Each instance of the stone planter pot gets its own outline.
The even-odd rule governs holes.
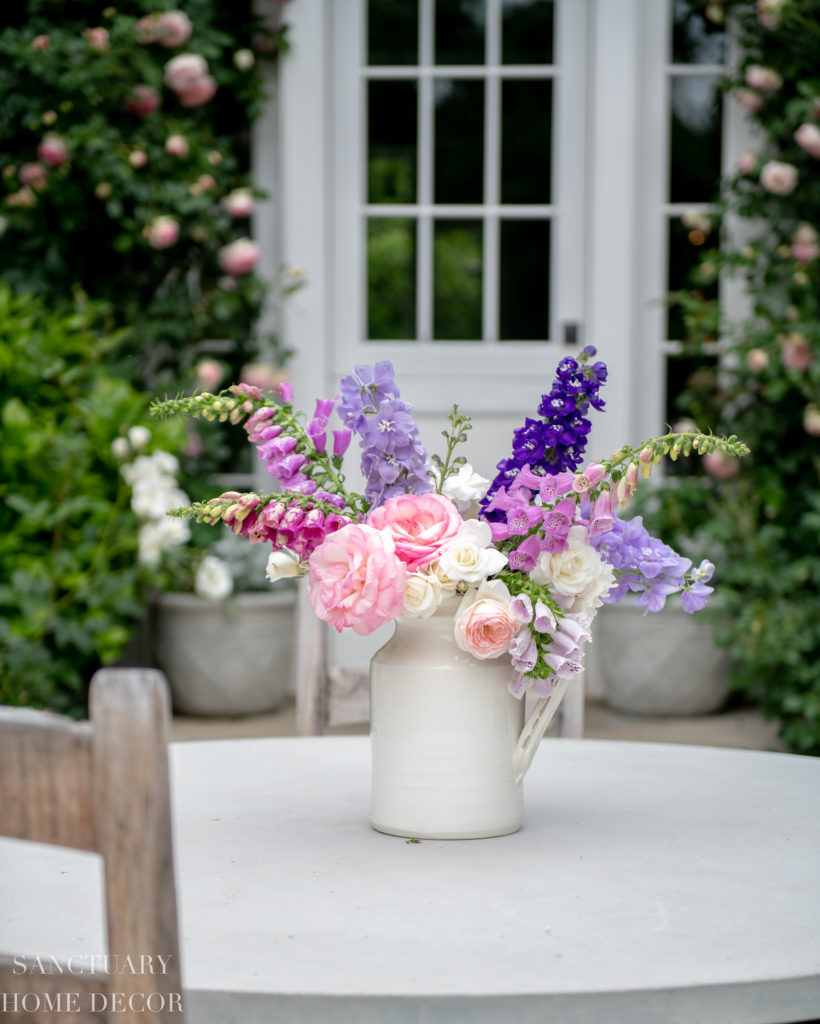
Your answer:
[[[210,601],[187,593],[165,593],[157,598],[154,608],[154,651],[157,664],[168,676],[175,712],[202,716],[242,716],[275,710],[284,702],[291,684],[295,630],[295,592],[288,590],[279,592],[237,594],[225,601]]]
[[[674,598],[661,612],[644,615],[642,610],[628,596],[621,604],[600,607],[593,623],[593,641],[587,655],[592,661],[606,701],[614,709],[629,713],[665,716],[693,716],[709,714],[719,710],[727,700],[728,652],[715,646],[712,626],[699,615],[688,615]]]

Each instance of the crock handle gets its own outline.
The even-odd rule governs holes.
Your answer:
[[[560,704],[569,684],[570,677],[557,679],[549,696],[538,699],[520,734],[513,756],[513,765],[514,779],[516,783],[521,781],[529,768],[543,736]]]

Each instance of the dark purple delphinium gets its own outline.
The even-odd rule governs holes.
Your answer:
[[[588,366],[588,360],[596,354],[595,347],[587,346],[577,360],[568,356],[559,363],[552,389],[544,395],[538,408],[539,419],[527,418],[523,426],[514,432],[512,456],[498,463],[496,475],[482,504],[482,513],[488,520],[499,520],[504,514],[496,510],[486,510],[494,493],[514,480],[524,465],[537,475],[552,475],[577,469],[581,463],[591,425],[587,416],[590,406],[602,411],[605,404],[597,393],[607,378],[607,367],[602,361]]]
[[[409,405],[401,399],[394,378],[393,365],[388,361],[381,361],[372,366],[358,366],[341,381],[338,411],[345,425],[359,433],[362,452],[361,466],[366,482],[365,497],[371,508],[380,505],[388,498],[407,493],[422,494],[432,490],[432,484],[427,475],[427,454],[418,438],[418,430]]]

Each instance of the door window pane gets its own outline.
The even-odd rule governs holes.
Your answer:
[[[484,85],[483,81],[437,79],[435,83],[435,156],[434,195],[436,203],[481,203],[483,198]]]
[[[433,337],[443,341],[480,340],[482,335],[482,223],[476,220],[439,220],[434,223],[433,312],[434,318]]]
[[[704,227],[686,224],[678,217],[671,219],[669,225],[668,292],[674,292],[696,287],[706,299],[717,299],[717,281],[704,281],[701,275],[695,280],[692,273],[698,265],[705,249],[716,247],[718,243],[719,229],[712,218],[705,216]],[[669,308],[666,340],[684,340],[685,328],[682,311],[678,305]]]
[[[368,0],[368,65],[412,65],[417,63],[418,35],[418,5],[416,0]]]
[[[549,339],[549,287],[550,221],[502,220],[500,226],[500,339],[523,341]]]
[[[483,64],[485,57],[485,44],[484,37],[486,13],[484,0],[435,0],[435,64],[443,65]]]
[[[543,80],[506,80],[502,84],[501,202],[514,204],[549,203],[551,191],[551,136],[552,82]]]
[[[672,64],[722,64],[724,59],[724,31],[722,25],[717,25],[704,16],[702,4],[693,0],[674,0],[673,15]]]
[[[502,0],[502,64],[551,64],[553,60],[554,0]]]
[[[368,220],[367,231],[367,338],[371,340],[410,340],[416,337],[415,299],[416,221],[409,218],[374,219]]]
[[[712,200],[717,190],[720,173],[722,120],[717,77],[709,75],[680,77],[673,76],[671,80],[671,149],[670,202],[707,202]]]
[[[416,196],[416,174],[417,88],[414,82],[377,80],[368,83],[368,202],[373,203],[413,203]]]

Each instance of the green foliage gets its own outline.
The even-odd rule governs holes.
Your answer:
[[[257,356],[259,341],[254,334],[269,284],[254,273],[226,276],[219,264],[219,249],[250,231],[247,218],[232,218],[220,203],[227,192],[250,184],[249,128],[264,100],[262,67],[283,46],[283,31],[264,28],[247,1],[228,5],[211,0],[127,0],[115,7],[91,0],[30,0],[5,11],[0,41],[0,210],[5,238],[0,257],[0,276],[17,290],[47,295],[53,303],[70,303],[77,292],[108,301],[118,322],[132,328],[108,358],[118,358],[129,378],[144,387],[186,385],[204,338],[231,339],[228,374],[234,378],[242,365]],[[184,52],[204,58],[217,87],[215,97],[200,106],[185,106],[163,80],[168,61]],[[193,27],[190,39],[174,47],[141,40],[138,19],[171,7],[187,14]],[[164,248],[153,247],[147,232],[157,217],[172,217],[180,229],[178,240]],[[127,107],[135,86],[148,86],[157,91],[162,106],[141,116]],[[37,151],[47,133],[56,133],[68,148],[68,160],[52,167]],[[167,152],[166,143],[170,136],[183,136],[189,149],[181,156]],[[93,46],[88,31],[106,31],[103,45]],[[26,184],[37,165],[43,170],[39,178]],[[41,50],[33,43],[37,37],[48,37]]]
[[[755,5],[728,0],[721,8],[705,4],[708,14],[735,19],[744,52],[736,77],[725,83],[731,93],[748,86],[747,70],[756,66],[774,70],[783,82],[771,91],[758,91],[757,152],[747,167],[723,181],[718,213],[731,214],[743,229],[726,235],[721,250],[705,254],[709,272],[741,277],[751,300],[751,314],[741,321],[731,321],[715,302],[706,302],[696,290],[699,277],[693,276],[693,291],[672,297],[680,303],[688,332],[685,352],[696,359],[717,335],[723,352],[718,368],[701,367],[680,398],[680,411],[717,431],[735,433],[749,443],[752,457],[712,469],[715,476],[692,480],[671,480],[648,500],[646,521],[686,549],[682,531],[696,531],[698,545],[718,566],[715,579],[724,603],[717,635],[734,656],[733,685],[755,698],[767,715],[781,719],[783,738],[795,752],[820,755],[820,441],[820,249],[796,245],[795,232],[802,229],[810,242],[820,228],[820,160],[798,144],[794,134],[805,124],[816,125],[820,101],[817,54],[820,49],[820,0],[787,0],[780,8],[777,28],[760,23]],[[759,172],[770,161],[788,164],[797,172],[796,186],[784,195],[765,190]]]
[[[4,438],[0,451],[0,702],[47,707],[83,715],[87,685],[95,668],[118,659],[144,609],[143,591],[149,581],[136,566],[137,525],[111,448],[113,440],[128,428],[148,419],[146,398],[103,367],[107,356],[123,339],[110,331],[109,311],[101,304],[81,303],[66,313],[51,313],[42,299],[14,293],[0,284],[0,418]],[[179,447],[180,432],[164,427],[165,447]]]

